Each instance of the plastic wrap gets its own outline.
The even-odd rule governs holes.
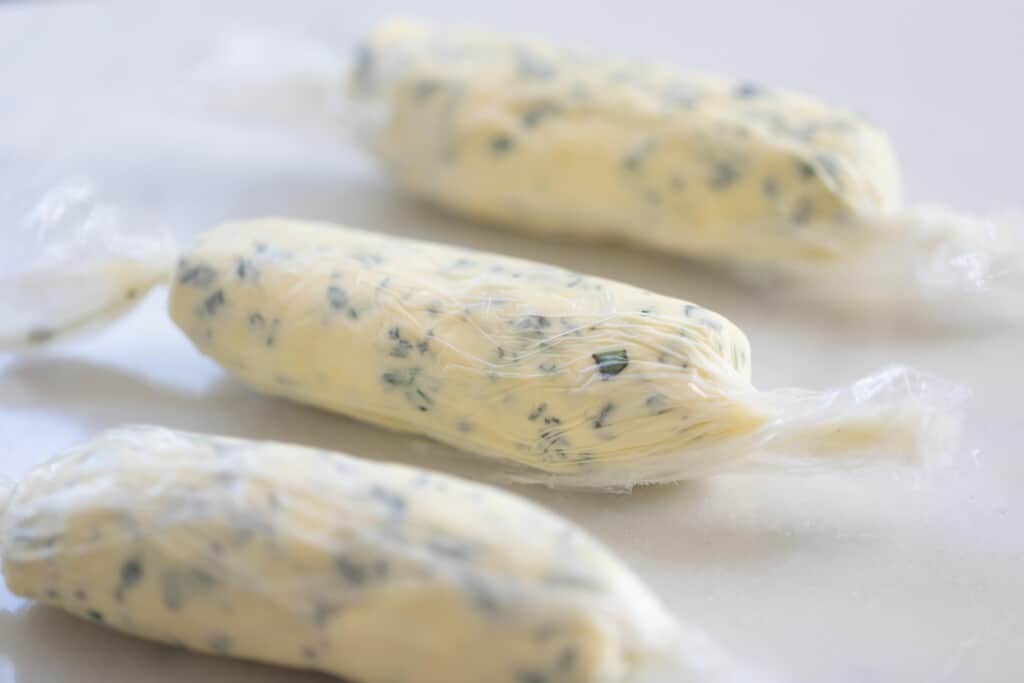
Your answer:
[[[727,659],[695,629],[680,626],[630,570],[583,530],[525,500],[487,486],[405,466],[372,463],[340,454],[287,445],[200,435],[152,427],[128,427],[106,432],[36,469],[20,482],[0,523],[0,550],[6,582],[14,593],[63,608],[76,615],[134,635],[210,653],[320,670],[363,683],[493,682],[616,683],[633,680],[651,667],[669,672],[671,681],[738,681]]]
[[[178,251],[170,231],[144,213],[127,209],[123,203],[103,199],[90,179],[72,176],[41,189],[30,183],[0,200],[0,219],[6,226],[7,245],[0,261],[0,350],[31,347],[112,320],[135,305],[151,287],[164,281]]]
[[[761,465],[782,455],[835,467],[877,460],[918,463],[946,452],[955,444],[957,388],[894,367],[843,392],[759,392],[750,384],[750,347],[744,334],[725,318],[698,305],[539,263],[324,224],[270,219],[225,224],[207,233],[183,253],[171,290],[170,315],[199,349],[254,388],[402,431],[417,433],[523,470],[519,478],[563,486],[627,489],[637,484],[669,482]]]
[[[905,205],[898,161],[883,132],[857,115],[798,94],[657,65],[632,62],[474,30],[394,20],[374,31],[354,54],[345,102],[337,93],[346,58],[329,46],[295,38],[234,37],[203,74],[220,107],[290,116],[297,128],[342,131],[369,148],[404,190],[478,220],[516,230],[580,240],[622,241],[720,263],[765,289],[850,307],[861,316],[916,318],[953,326],[1024,318],[1024,237],[1020,218],[964,215],[941,207]]]
[[[962,390],[904,369],[889,369],[847,390],[821,393],[804,391],[758,392],[750,382],[751,352],[745,335],[727,319],[696,304],[542,264],[454,247],[380,235],[334,225],[269,219],[224,224],[204,234],[178,255],[171,281],[170,316],[197,348],[256,390],[309,404],[391,429],[426,436],[492,462],[497,470],[516,479],[563,487],[626,491],[632,487],[770,467],[793,470],[885,463],[917,464],[941,460],[956,448]],[[121,308],[124,290],[142,292],[173,259],[162,247],[152,263],[139,259],[135,241],[111,238],[97,269],[94,290],[112,298],[89,297],[87,312]],[[57,337],[65,320],[76,323],[83,315],[40,322]],[[115,245],[130,245],[122,269]],[[114,221],[103,225],[116,236],[126,231]],[[31,331],[13,331],[13,340],[31,339]],[[862,391],[865,385],[883,387],[885,391]],[[65,235],[78,245],[74,229]]]

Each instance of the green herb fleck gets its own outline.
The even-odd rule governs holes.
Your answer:
[[[614,411],[615,407],[613,403],[609,402],[604,405],[595,419],[592,426],[596,429],[601,429],[606,425],[606,421],[610,414]]]
[[[411,386],[414,382],[419,372],[419,368],[403,368],[389,371],[382,373],[381,378],[384,383],[394,386]]]
[[[141,581],[143,577],[143,570],[141,562],[136,559],[126,561],[122,566],[121,571],[121,585],[123,589],[129,589]]]
[[[654,150],[656,145],[654,140],[648,139],[634,148],[623,157],[621,163],[624,170],[631,172],[638,171],[646,159]]]
[[[591,354],[601,375],[605,377],[611,377],[619,374],[628,366],[628,355],[626,349],[615,350]]]
[[[542,102],[531,107],[525,111],[522,117],[522,123],[525,128],[533,128],[537,126],[547,118],[557,115],[561,111],[557,104],[550,102]]]
[[[188,267],[184,260],[179,263],[179,271],[178,282],[181,284],[187,284],[201,288],[206,288],[213,282],[217,275],[216,271],[211,267],[204,265],[200,265],[192,267]]]
[[[441,89],[441,84],[439,81],[432,79],[426,79],[417,83],[415,87],[415,96],[417,100],[426,100]]]
[[[736,86],[733,93],[736,98],[741,99],[749,99],[761,96],[765,94],[765,91],[763,87],[753,82],[743,82]]]
[[[712,167],[708,182],[710,187],[716,190],[726,189],[735,183],[739,178],[740,173],[736,166],[730,163],[724,162],[716,162]]]
[[[498,134],[493,137],[490,144],[491,151],[496,154],[503,154],[508,152],[512,148],[514,143],[511,137],[506,134]]]
[[[213,316],[224,303],[225,301],[223,290],[217,290],[214,294],[210,295],[203,303],[203,309],[207,315]]]

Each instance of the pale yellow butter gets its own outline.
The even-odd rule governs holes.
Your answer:
[[[522,230],[592,239],[614,239],[736,261],[815,260],[841,258],[867,237],[851,222],[852,217],[885,213],[899,206],[902,194],[898,163],[884,133],[860,117],[807,96],[665,67],[570,51],[537,41],[504,37],[470,29],[442,28],[406,21],[392,21],[373,32],[360,52],[348,91],[362,118],[369,145],[408,191],[475,218]]]
[[[671,653],[699,670],[710,653],[693,641],[681,641],[673,619],[629,570],[582,530],[529,502],[490,487],[406,466],[372,463],[335,453],[287,445],[193,434],[152,427],[133,427],[109,431],[33,471],[16,487],[5,512],[0,506],[0,550],[4,579],[12,592],[52,604],[80,616],[127,633],[200,651],[324,671],[358,683],[614,683]]]
[[[271,219],[223,224],[204,235],[183,253],[171,289],[170,314],[197,347],[252,387],[402,431],[419,433],[477,454],[557,476],[560,482],[614,487],[702,475],[698,459],[688,468],[685,452],[754,431],[771,416],[750,384],[750,349],[744,334],[722,316],[693,304],[626,285],[533,262],[325,224]],[[712,464],[720,470],[726,456],[718,454]]]

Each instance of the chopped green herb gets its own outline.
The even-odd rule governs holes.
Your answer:
[[[625,349],[594,353],[592,356],[601,375],[605,377],[611,377],[619,374],[628,366],[628,355]]]
[[[367,580],[367,569],[362,565],[354,562],[346,556],[341,556],[336,559],[335,565],[338,573],[349,583],[357,586],[365,584]]]
[[[414,382],[419,372],[419,368],[402,368],[382,373],[381,378],[384,383],[394,386],[411,386]]]
[[[179,263],[179,271],[178,282],[181,284],[187,284],[201,288],[205,288],[209,286],[217,276],[216,271],[211,267],[204,265],[200,265],[188,268],[186,263],[183,261]]]
[[[511,137],[505,134],[498,134],[493,137],[489,146],[494,154],[503,154],[508,152],[513,146],[513,141]]]
[[[577,652],[575,648],[571,646],[568,646],[563,649],[558,658],[557,665],[557,669],[561,672],[568,672],[574,669],[577,661]]]
[[[129,589],[141,581],[143,577],[143,570],[142,565],[139,560],[134,559],[125,562],[122,566],[121,571],[121,586],[125,589]]]
[[[654,140],[648,139],[643,142],[625,155],[622,159],[621,164],[626,171],[633,172],[639,170],[641,166],[650,154],[654,151],[656,144]]]
[[[537,126],[547,118],[557,115],[560,111],[560,107],[556,104],[552,102],[542,102],[531,107],[525,111],[522,117],[523,126],[527,128],[533,128]]]
[[[726,189],[735,183],[739,178],[740,173],[736,166],[730,163],[724,162],[715,162],[712,167],[710,175],[708,179],[708,183],[710,187],[717,190]]]
[[[737,85],[734,90],[734,97],[741,99],[748,99],[761,96],[765,94],[765,91],[763,87],[753,82],[745,82]]]
[[[593,422],[593,426],[595,429],[599,429],[603,428],[609,415],[614,411],[615,407],[613,403],[609,402],[604,405]]]
[[[223,290],[217,290],[214,294],[210,295],[203,303],[203,309],[207,315],[215,315],[217,311],[225,302],[224,294]]]
[[[417,83],[415,87],[415,96],[417,100],[424,100],[428,99],[434,94],[440,90],[442,86],[439,81],[432,79],[426,79]]]
[[[418,388],[413,391],[407,392],[406,396],[417,409],[422,412],[427,412],[434,401],[425,392]]]

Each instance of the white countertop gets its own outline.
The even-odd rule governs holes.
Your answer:
[[[184,114],[172,106],[152,106],[167,96],[161,80],[197,62],[209,37],[228,27],[269,26],[347,42],[396,9],[388,1],[357,9],[336,2],[184,3],[157,7],[31,3],[0,6],[0,172],[50,175],[74,167],[90,171],[188,234],[228,216],[279,214],[330,220],[536,258],[699,302],[730,317],[748,333],[755,352],[754,379],[763,389],[794,384],[816,388],[848,382],[889,362],[908,363],[973,388],[963,453],[952,467],[923,476],[883,469],[810,476],[740,476],[641,490],[629,496],[574,495],[535,488],[516,489],[577,521],[622,555],[682,619],[698,624],[746,663],[785,680],[814,682],[1007,681],[1024,680],[1024,415],[1020,408],[1024,331],[941,334],[902,329],[895,323],[864,325],[774,305],[677,259],[629,250],[534,242],[462,222],[400,197],[367,160],[346,147]],[[1024,29],[1024,8],[1015,3],[858,2],[823,10],[816,1],[683,3],[521,2],[489,13],[469,2],[408,2],[404,11],[429,18],[467,20],[655,57],[814,91],[862,110],[889,129],[904,160],[910,194],[976,210],[1019,203],[1024,96],[1018,82],[1024,61],[1017,38]],[[249,392],[199,355],[165,316],[165,290],[157,290],[139,309],[107,331],[44,352],[0,358],[0,476],[15,478],[35,463],[100,430],[124,423],[142,423],[315,445],[370,458],[400,460],[476,477],[487,473],[434,445]],[[0,586],[0,683],[123,683],[138,681],[327,681],[325,677],[206,657],[124,637],[12,596]]]

